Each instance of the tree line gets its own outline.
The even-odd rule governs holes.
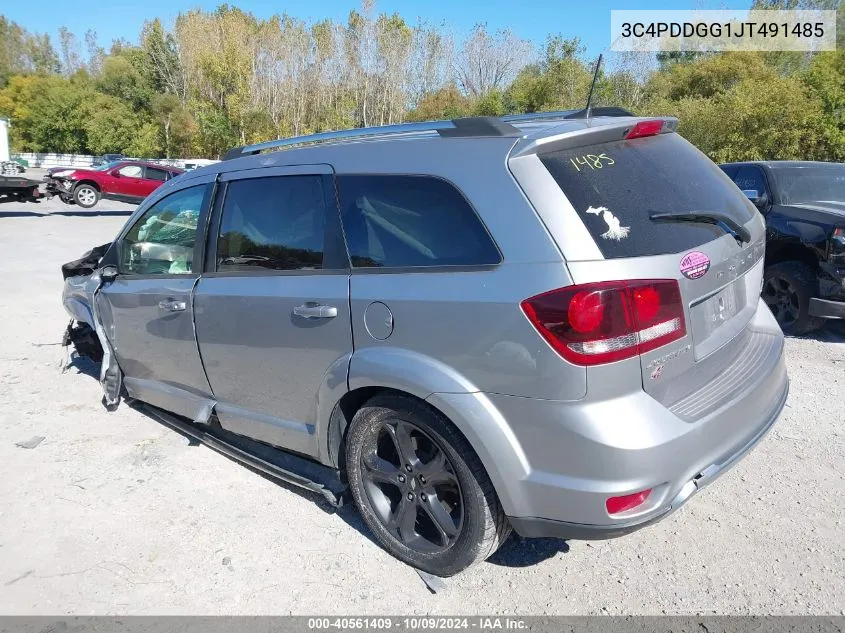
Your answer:
[[[310,23],[282,14],[263,19],[227,4],[212,11],[194,10],[180,14],[168,28],[156,17],[144,24],[137,42],[116,41],[105,51],[91,30],[80,37],[62,27],[56,44],[45,34],[34,33],[0,15],[0,116],[11,120],[11,142],[15,151],[103,154],[114,152],[146,157],[218,157],[232,146],[275,138],[338,129],[434,119],[583,108],[596,60],[588,57],[579,39],[550,35],[540,49],[508,30],[492,31],[480,23],[464,38],[455,38],[447,24],[411,23],[398,14],[377,14],[371,0],[367,0],[343,22],[327,20]],[[618,53],[609,55],[596,83],[594,105],[619,105],[638,114],[679,116],[680,132],[716,161],[751,159],[845,160],[845,50],[810,54],[780,53],[664,54]],[[756,0],[755,8],[789,8],[797,4],[842,9],[840,0]]]

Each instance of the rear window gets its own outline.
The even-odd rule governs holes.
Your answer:
[[[659,136],[600,144],[552,152],[539,157],[572,204],[605,258],[621,258],[675,253],[691,249],[724,235],[720,228],[705,224],[654,222],[649,219],[650,214],[664,212],[717,211],[731,215],[742,225],[751,219],[756,210],[736,188],[728,176],[693,146],[677,134],[665,134]]]

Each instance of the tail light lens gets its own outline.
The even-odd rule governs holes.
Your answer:
[[[537,295],[522,302],[521,307],[532,324],[554,349],[570,362],[581,365],[596,365],[622,360],[642,354],[681,338],[686,334],[683,304],[677,280],[638,280],[605,282],[567,287]]]

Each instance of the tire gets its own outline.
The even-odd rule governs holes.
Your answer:
[[[92,185],[84,183],[77,186],[73,192],[73,199],[81,208],[91,208],[96,205],[100,198],[100,192]]]
[[[762,296],[786,335],[803,335],[815,331],[824,325],[824,319],[809,316],[810,299],[818,295],[818,279],[814,270],[806,263],[795,261],[788,261],[771,265],[765,269]]]
[[[353,497],[365,522],[382,546],[392,555],[414,567],[440,577],[452,576],[489,557],[505,542],[511,530],[486,471],[471,446],[446,417],[418,400],[398,394],[384,394],[373,397],[355,414],[347,433],[345,454],[347,475]],[[391,518],[400,524],[404,509],[413,525],[406,521],[403,529],[389,525]],[[398,446],[403,446],[411,459],[400,460]],[[393,440],[398,435],[399,443]]]

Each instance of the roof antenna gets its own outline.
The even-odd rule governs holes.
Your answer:
[[[593,79],[591,83],[586,105],[584,118],[589,120],[591,116],[592,104],[592,98],[594,89],[602,62],[604,56],[600,53],[597,61]]]

